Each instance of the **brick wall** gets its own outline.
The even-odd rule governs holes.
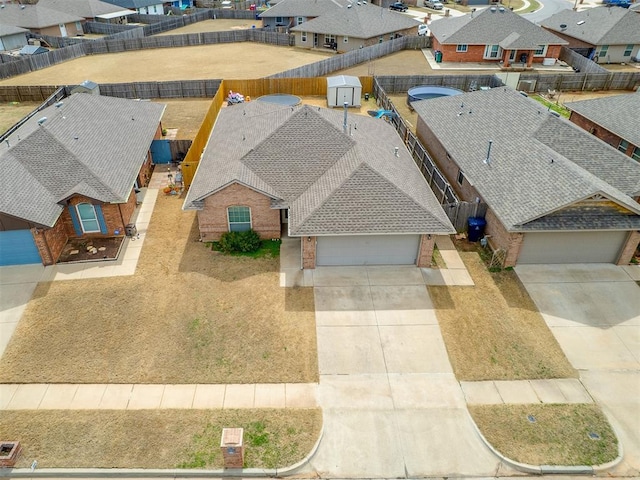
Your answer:
[[[107,234],[95,233],[87,233],[81,237],[94,238],[107,237],[117,235],[125,235],[124,228],[131,218],[136,206],[136,199],[135,194],[132,189],[126,204],[100,204],[107,228]],[[65,224],[66,231],[69,236],[77,236],[67,207],[65,208],[58,221]],[[90,203],[95,203],[93,200],[82,196],[74,196],[69,200],[68,205],[73,206],[83,202]]]
[[[417,262],[417,267],[428,268],[431,266],[432,259],[435,242],[435,235],[422,235],[421,240]]]
[[[613,147],[617,149],[621,139],[619,136],[601,127],[594,122],[588,119],[576,112],[571,112],[569,120],[583,129],[604,141]],[[630,144],[625,153],[630,157],[636,145]]]
[[[576,48],[591,48],[595,45],[577,39],[569,36],[557,31],[547,28],[541,27],[553,34],[561,38],[569,43],[569,45],[565,45],[566,47],[571,49]]]
[[[437,39],[433,38],[433,50],[440,50],[443,54],[442,62],[499,62],[503,58],[490,59],[484,58],[485,49],[485,45],[468,45],[468,50],[465,52],[457,52],[457,45],[448,44],[444,45],[440,44]],[[522,53],[527,53],[528,57],[528,63],[541,63],[545,58],[558,58],[561,50],[561,45],[549,45],[544,56],[534,57],[532,51],[528,50],[516,50],[515,58],[511,63],[518,63]],[[503,52],[503,56],[507,56],[507,52]]]
[[[59,220],[52,229],[32,229],[31,231],[42,260],[43,265],[52,265],[56,263],[69,237],[65,223]]]
[[[248,206],[251,210],[252,227],[263,239],[280,238],[280,211],[270,208],[270,199],[264,195],[244,186],[235,183],[206,198],[204,202],[204,209],[197,212],[200,235],[203,241],[212,241],[220,239],[221,234],[228,231],[227,206]]]
[[[303,269],[314,269],[316,265],[316,246],[317,242],[316,237],[301,237],[301,241],[303,262]]]
[[[631,259],[634,254],[640,243],[640,231],[633,231],[629,233],[628,238],[618,259],[617,265],[626,265],[630,263]]]
[[[140,187],[144,187],[148,186],[148,184],[151,178],[153,165],[152,162],[152,156],[149,150],[147,157],[143,163],[141,168],[138,174],[137,182]]]

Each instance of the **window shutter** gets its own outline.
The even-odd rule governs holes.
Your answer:
[[[107,234],[107,228],[106,224],[101,207],[100,205],[94,205],[94,207],[99,226],[100,226],[100,232],[103,234]]]
[[[77,214],[74,206],[69,206],[68,208],[71,218],[75,232],[77,236],[82,236],[83,232],[79,222]]]

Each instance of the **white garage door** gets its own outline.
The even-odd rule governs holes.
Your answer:
[[[543,264],[566,263],[615,263],[628,236],[627,232],[572,232],[568,233],[525,233],[524,242],[517,263],[520,264]]]
[[[367,236],[349,236],[317,237],[316,262],[318,266],[353,265],[411,265],[416,263],[420,241],[420,235],[371,235]]]

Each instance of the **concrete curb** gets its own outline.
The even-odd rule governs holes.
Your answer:
[[[17,469],[4,468],[0,469],[0,478],[217,478],[236,477],[249,478],[280,477],[293,475],[307,465],[316,452],[324,435],[324,425],[318,439],[308,454],[299,462],[293,465],[279,469],[262,469],[258,468],[238,469],[201,470],[179,469],[110,469],[88,468],[69,469],[59,468],[33,470],[29,468]]]
[[[479,429],[468,410],[466,410],[473,425],[475,430],[484,444],[488,447],[490,451],[506,465],[516,470],[526,473],[538,475],[562,474],[579,475],[593,475],[597,472],[602,473],[612,468],[617,465],[622,461],[623,455],[622,448],[617,431],[613,425],[611,425],[618,440],[618,456],[612,461],[604,464],[593,466],[574,466],[552,465],[534,465],[517,462],[503,455],[493,447]]]

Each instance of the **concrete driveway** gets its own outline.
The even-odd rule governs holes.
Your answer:
[[[593,397],[601,406],[619,435],[624,451],[624,460],[611,474],[636,477],[640,474],[640,286],[635,282],[640,281],[640,266],[619,267],[612,265],[591,264],[587,265],[529,265],[516,267],[516,271],[572,365],[579,370],[582,382]]]
[[[311,461],[311,469],[323,477],[391,478],[406,477],[467,475],[494,476],[501,464],[480,440],[468,415],[462,391],[453,374],[430,298],[419,269],[412,267],[342,268],[318,268],[314,273],[314,284],[320,379],[317,401],[324,411],[324,436],[317,452]]]

